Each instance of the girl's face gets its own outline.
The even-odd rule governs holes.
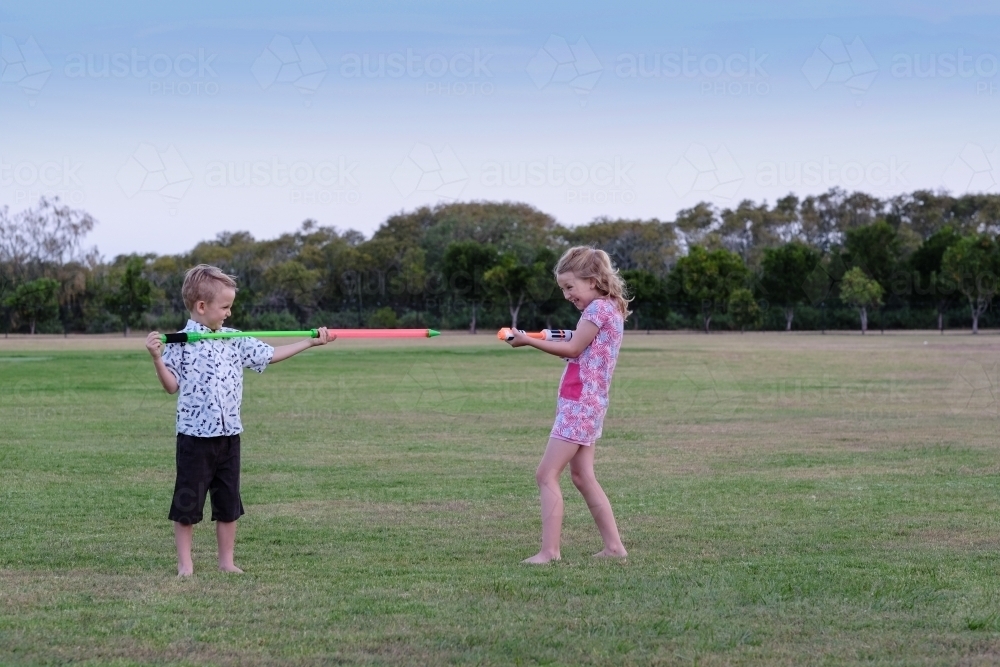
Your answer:
[[[579,278],[572,272],[558,274],[557,280],[558,284],[562,290],[564,297],[580,310],[584,310],[592,301],[603,296],[596,288],[594,280],[588,279],[583,279]]]

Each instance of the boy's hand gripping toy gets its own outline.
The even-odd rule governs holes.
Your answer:
[[[522,330],[517,330],[531,338],[548,341],[568,341],[572,339],[573,334],[573,330],[554,330],[544,329],[539,332],[525,332]],[[498,339],[509,342],[514,339],[511,328],[501,328],[497,335]]]

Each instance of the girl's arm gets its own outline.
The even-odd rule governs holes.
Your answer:
[[[545,341],[532,338],[512,328],[513,340],[509,342],[512,347],[530,346],[560,358],[578,358],[591,343],[599,332],[599,327],[588,320],[581,320],[571,339],[565,342],[561,341]]]

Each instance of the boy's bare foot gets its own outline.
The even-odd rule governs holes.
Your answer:
[[[178,575],[177,573],[178,578],[189,577],[193,575],[193,566],[178,566]]]
[[[220,571],[231,573],[242,574],[245,572],[236,566],[231,564],[227,565],[220,565],[219,568]]]
[[[623,559],[627,557],[627,552],[624,548],[618,549],[612,549],[606,548],[592,556],[596,558],[618,558]]]
[[[544,552],[540,552],[532,557],[520,561],[525,564],[546,564],[553,561],[557,561],[561,560],[560,555],[556,555],[554,556],[546,554]]]

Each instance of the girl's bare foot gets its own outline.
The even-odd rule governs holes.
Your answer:
[[[611,549],[607,548],[598,553],[594,554],[594,558],[618,558],[623,559],[628,555],[623,546],[622,548]]]
[[[242,574],[245,572],[236,566],[231,564],[227,565],[220,565],[219,568],[220,571],[231,573]]]
[[[532,557],[520,561],[525,564],[546,564],[553,561],[558,561],[561,559],[559,554],[553,556],[544,553],[544,552],[540,552]]]

